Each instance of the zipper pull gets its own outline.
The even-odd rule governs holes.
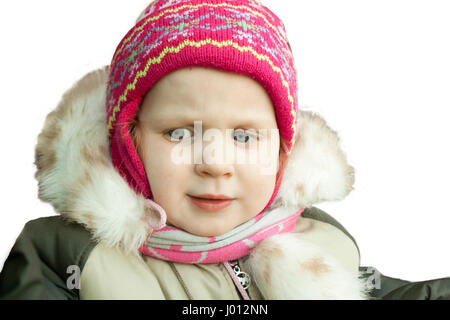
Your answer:
[[[248,273],[241,271],[241,270],[237,262],[236,263],[233,267],[233,271],[234,271],[240,283],[245,290],[247,290],[251,283],[251,279]]]

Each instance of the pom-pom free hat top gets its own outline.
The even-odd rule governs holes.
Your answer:
[[[297,75],[292,53],[282,21],[259,1],[249,0],[158,0],[153,2],[143,11],[136,24],[125,36],[117,47],[111,62],[106,101],[107,126],[111,153],[114,166],[136,192],[142,194],[149,199],[153,198],[144,166],[140,159],[130,134],[129,125],[135,117],[145,95],[157,81],[169,73],[188,66],[198,66],[209,67],[245,75],[259,82],[271,97],[281,138],[284,155],[277,178],[274,192],[265,209],[273,202],[280,187],[285,161],[293,148],[297,116]]]

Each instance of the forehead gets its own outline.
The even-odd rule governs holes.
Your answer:
[[[245,122],[259,123],[265,127],[276,127],[275,113],[270,96],[260,83],[244,75],[203,67],[193,67],[180,69],[167,75],[157,82],[144,98],[140,111],[139,119],[156,123],[182,119],[187,121],[192,120],[201,120],[210,124],[214,122],[222,124],[228,121],[234,122],[238,121]]]

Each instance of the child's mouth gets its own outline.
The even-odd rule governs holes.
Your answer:
[[[212,199],[200,198],[189,195],[188,195],[192,203],[201,209],[209,212],[213,212],[218,211],[224,209],[230,205],[231,205],[234,200],[235,199],[229,198],[231,199]]]

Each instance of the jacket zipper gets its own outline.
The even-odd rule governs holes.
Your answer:
[[[234,260],[236,261],[224,262],[223,263],[226,269],[230,275],[234,283],[241,295],[244,300],[250,300],[248,293],[248,287],[250,286],[251,280],[250,276],[245,272],[241,271],[238,260]],[[173,262],[168,262],[171,268],[184,289],[189,299],[190,300],[194,300],[193,297],[184,281],[181,276],[179,272],[176,268]]]

